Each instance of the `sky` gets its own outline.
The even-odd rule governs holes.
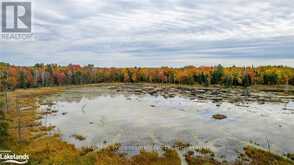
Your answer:
[[[74,64],[92,64],[103,67],[116,67],[137,66],[156,67],[163,66],[180,67],[188,65],[193,65],[197,66],[222,64],[226,66],[263,65],[283,65],[294,66],[294,3],[290,0],[32,0],[32,25],[34,39],[26,41],[10,41],[0,40],[0,61],[18,65],[32,65],[36,63],[55,63],[63,65]]]

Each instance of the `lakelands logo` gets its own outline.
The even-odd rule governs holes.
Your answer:
[[[2,17],[1,26],[2,28],[1,33],[2,31],[1,38],[4,40],[24,40],[31,39],[32,37],[32,15],[31,2],[14,2],[8,1],[10,2],[2,2],[1,5],[1,10]]]
[[[28,163],[29,157],[29,155],[27,154],[15,154],[10,151],[0,151],[0,164],[24,164]]]

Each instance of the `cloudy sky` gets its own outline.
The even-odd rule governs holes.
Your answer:
[[[211,65],[221,64],[230,65],[255,65],[278,64],[294,66],[294,3],[290,0],[157,0],[32,0],[34,41],[0,41],[0,61],[8,62],[12,64],[23,65],[31,65],[35,63],[55,63],[66,65],[70,63],[91,64],[98,66],[160,66]]]

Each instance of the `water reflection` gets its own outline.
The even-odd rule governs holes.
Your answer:
[[[255,143],[263,147],[267,147],[269,141],[271,146],[271,150],[282,153],[287,152],[294,152],[294,136],[293,132],[294,128],[293,111],[285,108],[285,103],[270,103],[268,102],[261,104],[257,102],[243,103],[216,102],[209,100],[201,100],[180,95],[175,95],[171,97],[157,96],[153,96],[147,93],[135,94],[131,92],[118,92],[117,90],[106,88],[78,88],[69,90],[62,94],[48,96],[43,98],[42,102],[47,102],[54,103],[54,105],[42,105],[40,110],[49,108],[59,110],[56,114],[49,115],[43,121],[45,124],[57,126],[55,131],[62,133],[64,140],[74,144],[78,147],[85,146],[96,146],[100,147],[109,144],[116,143],[120,143],[127,146],[132,145],[167,145],[172,146],[178,140],[189,143],[193,146],[204,147],[208,147],[215,151],[220,156],[225,156],[227,160],[234,159],[237,153],[242,150],[243,146],[249,143]],[[223,120],[215,120],[211,116],[217,113],[223,114],[228,117]],[[87,138],[84,140],[80,141],[72,137],[73,134],[78,134]]]

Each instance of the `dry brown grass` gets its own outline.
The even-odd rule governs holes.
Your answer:
[[[96,161],[96,165],[110,165],[108,164],[115,165],[180,165],[181,163],[180,159],[176,151],[171,149],[165,149],[163,155],[159,155],[159,153],[155,152],[149,152],[142,150],[141,150],[139,154],[134,156],[130,158],[127,158],[123,155],[118,153],[119,146],[118,145],[114,145],[102,150],[98,152],[97,153]]]
[[[294,162],[287,159],[281,156],[271,153],[267,151],[250,146],[247,146],[244,148],[245,154],[251,161],[251,164],[254,165],[293,165],[294,163]]]
[[[29,153],[31,156],[31,160],[33,163],[46,165],[47,164],[66,164],[70,162],[74,162],[76,158],[80,155],[80,152],[72,145],[62,141],[61,140],[58,136],[53,136],[49,137],[46,137],[35,140],[30,143],[22,148],[21,147],[21,151],[25,153]]]

